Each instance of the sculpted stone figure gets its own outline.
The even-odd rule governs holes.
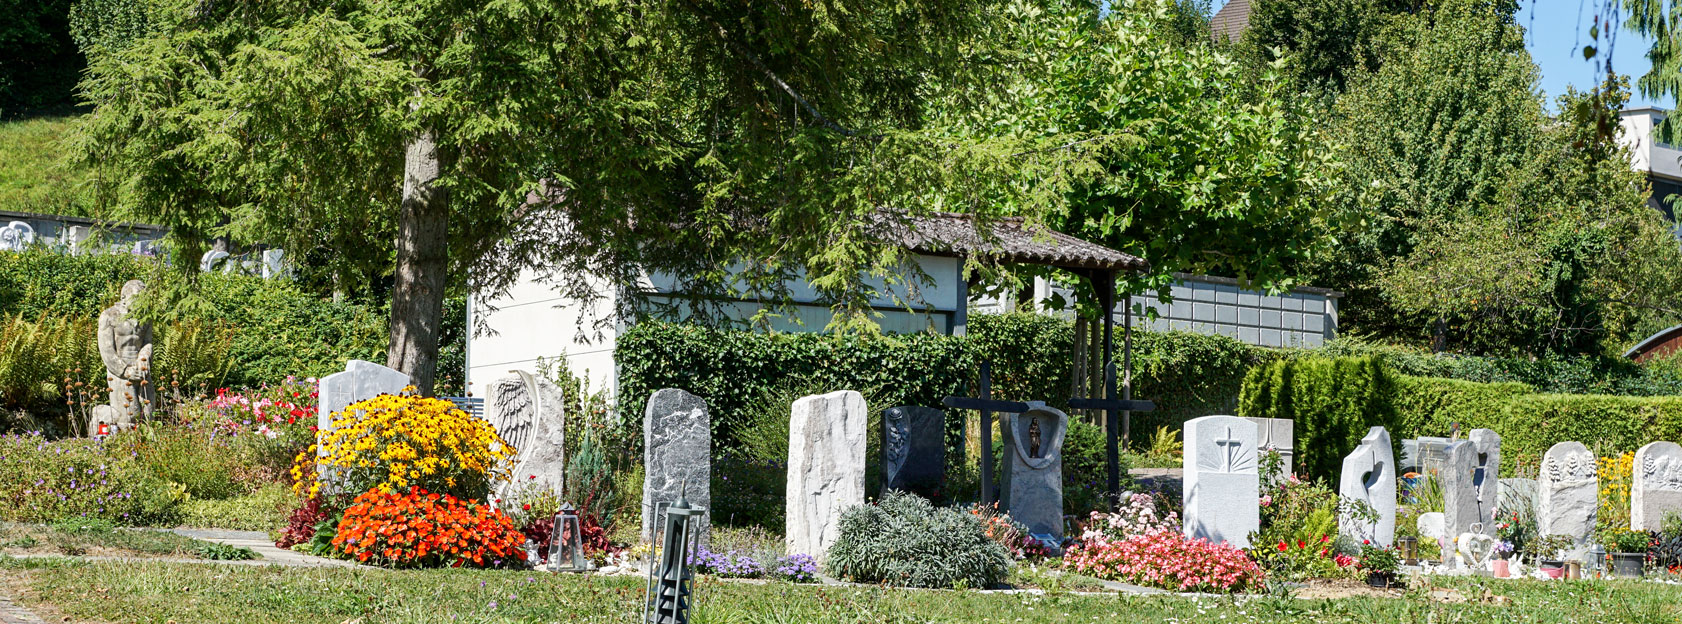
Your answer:
[[[153,334],[150,325],[129,318],[128,313],[135,297],[145,286],[140,280],[131,280],[123,285],[119,301],[101,313],[98,322],[97,345],[106,369],[109,393],[109,404],[94,407],[89,428],[89,433],[96,433],[101,423],[109,424],[116,429],[126,429],[134,426],[138,418],[148,416],[152,410],[153,392],[148,380],[153,350]]]

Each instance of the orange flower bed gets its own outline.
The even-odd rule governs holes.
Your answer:
[[[377,489],[359,495],[344,514],[332,543],[335,551],[357,561],[395,567],[447,566],[497,567],[523,558],[524,537],[508,516],[481,502],[461,500],[447,494],[430,493],[420,488],[413,488],[406,494],[387,493]]]

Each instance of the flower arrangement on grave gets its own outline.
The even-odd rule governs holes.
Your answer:
[[[508,465],[516,454],[488,421],[469,415],[445,400],[405,394],[385,395],[351,404],[341,413],[333,414],[333,430],[317,432],[316,443],[301,453],[293,469],[295,487],[313,496],[320,489],[304,468],[314,456],[347,491],[358,492],[377,490],[387,493],[400,493],[416,487],[433,492],[447,493],[463,499],[484,499],[493,480],[508,480]]]
[[[732,549],[723,553],[714,552],[705,547],[699,547],[688,555],[688,561],[697,573],[729,578],[766,578],[797,583],[812,583],[818,580],[818,566],[815,558],[806,554],[798,554],[762,561],[752,554]]]
[[[397,567],[498,567],[518,565],[522,559],[525,536],[516,529],[508,517],[480,501],[459,499],[448,494],[432,493],[420,487],[413,487],[403,494],[374,489],[359,495],[345,513],[331,544],[336,553],[360,562]]]
[[[1603,534],[1601,543],[1607,553],[1646,553],[1655,541],[1654,536],[1648,532],[1625,529],[1610,531]]]
[[[1265,577],[1263,570],[1242,550],[1225,543],[1216,544],[1201,538],[1188,538],[1179,531],[1158,529],[1114,541],[1088,540],[1070,547],[1064,554],[1063,567],[1082,574],[1178,591],[1236,592],[1260,585]]]
[[[1597,458],[1597,476],[1599,487],[1596,517],[1596,532],[1601,543],[1611,551],[1611,546],[1621,533],[1627,532],[1631,526],[1631,510],[1634,452],[1626,452],[1621,455]]]
[[[970,509],[971,514],[981,519],[985,536],[1004,547],[1018,561],[1031,556],[1042,556],[1046,554],[1044,546],[1030,536],[1027,526],[1013,520],[1007,513],[999,511],[996,503],[989,505],[974,504]]]
[[[1366,572],[1393,576],[1398,570],[1400,566],[1400,558],[1394,548],[1374,545],[1369,542],[1363,544],[1359,555],[1358,568]]]

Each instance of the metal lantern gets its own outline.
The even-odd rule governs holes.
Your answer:
[[[1418,565],[1417,555],[1418,538],[1412,537],[1403,537],[1398,539],[1398,545],[1403,557],[1405,565]]]
[[[555,515],[548,558],[550,570],[560,572],[586,572],[590,570],[590,563],[584,554],[581,536],[581,525],[575,509],[569,504],[564,503]]]
[[[705,509],[691,507],[681,489],[679,499],[666,508],[663,526],[664,534],[657,557],[651,552],[648,582],[645,591],[645,607],[643,621],[647,624],[688,624],[693,577],[687,555],[693,546],[701,517],[706,513]]]

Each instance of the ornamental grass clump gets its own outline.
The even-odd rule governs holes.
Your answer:
[[[360,495],[345,512],[331,543],[334,553],[360,562],[396,567],[499,567],[516,565],[522,560],[525,537],[507,516],[479,500],[463,500],[447,494],[436,494],[415,486],[402,495],[375,489]]]
[[[828,552],[826,564],[832,574],[851,581],[928,588],[985,588],[1001,584],[1008,574],[1013,559],[1005,547],[987,536],[983,521],[977,516],[957,508],[936,508],[929,501],[912,494],[895,491],[885,496],[878,504],[854,506],[844,511],[839,521],[839,536]]]
[[[377,490],[387,493],[401,493],[416,487],[465,499],[485,499],[493,481],[509,479],[509,464],[515,452],[488,421],[469,415],[445,400],[403,394],[381,396],[351,404],[343,412],[332,414],[333,429],[317,432],[317,443],[301,453],[293,469],[294,483],[314,496],[320,487],[304,469],[319,452],[319,463],[334,475],[334,481],[353,493]]]

